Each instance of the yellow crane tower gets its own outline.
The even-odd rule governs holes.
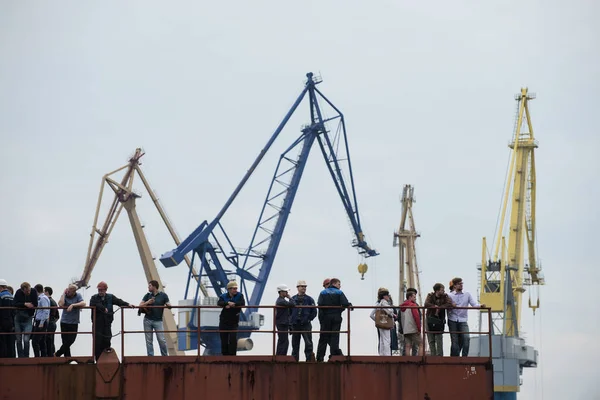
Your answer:
[[[144,153],[138,148],[127,164],[103,176],[93,224],[90,236],[88,251],[84,268],[81,278],[75,282],[78,288],[87,287],[93,271],[123,208],[127,212],[147,281],[155,280],[159,282],[161,289],[163,286],[138,215],[136,209],[136,199],[141,197],[133,191],[133,183],[136,173],[140,178],[176,245],[180,245],[180,240],[170,221],[140,167],[140,160]],[[103,224],[99,228],[98,223],[105,184],[114,192],[114,197]],[[177,333],[169,333],[165,335],[170,356],[185,354],[177,348]],[[173,315],[169,312],[164,312],[163,319],[165,330],[172,331],[178,330]],[[125,171],[120,182],[114,180],[113,176],[121,171]],[[204,296],[208,298],[208,292],[201,282],[200,288]],[[199,279],[196,271],[192,266],[192,272],[195,279]],[[191,266],[190,259],[186,256],[185,260],[190,268]]]
[[[488,253],[486,238],[483,238],[482,251],[480,294],[480,302],[491,308],[492,316],[492,352],[494,367],[494,383],[495,399],[515,399],[521,383],[521,378],[523,367],[537,367],[538,353],[520,337],[521,309],[523,305],[523,295],[529,286],[529,306],[534,312],[539,306],[539,286],[544,284],[541,267],[536,257],[536,228],[535,221],[536,199],[536,176],[534,150],[539,146],[535,139],[530,114],[529,101],[534,99],[535,95],[528,92],[528,88],[522,88],[520,93],[515,96],[517,103],[517,112],[513,139],[509,146],[511,150],[511,155],[493,251]],[[481,355],[488,354],[487,338],[477,338],[474,348]],[[505,238],[508,234],[508,246]]]

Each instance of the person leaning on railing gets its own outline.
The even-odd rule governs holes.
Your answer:
[[[451,356],[460,356],[462,350],[462,357],[468,356],[470,342],[468,320],[468,310],[464,308],[462,309],[451,309],[448,314],[448,319],[449,331],[458,333],[451,333]],[[452,284],[454,291],[449,294],[456,307],[485,307],[485,305],[478,303],[469,292],[463,292],[463,280],[457,277],[452,280]]]
[[[241,311],[241,307],[245,306],[245,300],[243,294],[238,292],[238,284],[234,281],[230,281],[227,285],[227,291],[220,296],[217,305],[224,308],[223,309],[220,314],[219,323],[219,330],[224,330],[237,331],[238,329]],[[237,352],[237,332],[220,332],[221,346],[221,351],[222,355],[231,355],[235,356]]]
[[[77,285],[71,284],[65,289],[58,302],[59,307],[66,307],[66,310],[63,310],[60,324],[61,332],[62,346],[55,354],[55,356],[59,357],[63,355],[66,357],[71,357],[71,353],[70,349],[76,339],[80,317],[81,307],[85,307],[86,304],[81,294],[77,292]]]

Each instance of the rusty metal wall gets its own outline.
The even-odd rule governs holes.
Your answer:
[[[95,389],[95,373],[96,369],[94,364],[69,364],[63,359],[57,362],[52,359],[48,358],[41,361],[37,359],[16,359],[11,362],[4,358],[0,364],[0,399],[5,400],[20,399],[79,400],[95,399],[94,393]]]
[[[271,357],[202,357],[201,363],[194,357],[127,357],[119,372],[121,399],[149,398],[181,400],[220,397],[242,399],[330,400],[339,399],[373,400],[379,397],[384,398],[414,400],[437,400],[458,397],[462,400],[480,400],[493,399],[493,372],[488,358],[427,358],[425,363],[421,357],[352,357],[352,362],[306,363],[295,363],[291,357],[280,357],[275,363]],[[96,366],[92,364],[77,365],[49,363],[33,365],[0,365],[1,399],[20,399],[44,394],[43,399],[95,399],[96,378]]]

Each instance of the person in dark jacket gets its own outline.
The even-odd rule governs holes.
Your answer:
[[[17,353],[19,358],[25,357],[29,357],[29,354],[31,333],[33,326],[33,317],[35,309],[38,305],[38,294],[34,288],[27,282],[23,282],[20,287],[16,292],[14,296],[14,306],[21,308],[16,311],[15,322],[14,321],[16,335],[17,347]]]
[[[291,298],[289,294],[289,288],[284,284],[277,286],[277,290],[279,295],[275,304],[278,308],[276,310],[276,316],[275,320],[278,333],[278,338],[277,342],[276,355],[286,355],[289,347],[289,338],[288,338],[290,327],[291,307],[294,307],[295,303]]]
[[[16,358],[15,349],[15,338],[14,334],[10,334],[6,335],[0,335],[0,358]],[[14,333],[15,309],[0,309],[0,333]],[[14,305],[13,296],[8,289],[8,285],[5,279],[0,279],[0,307],[13,307]]]
[[[301,331],[292,335],[292,356],[299,362],[299,357],[300,339],[304,338],[306,361],[313,361],[314,353],[313,354],[312,327],[312,322],[317,315],[317,308],[305,308],[295,307],[292,309],[291,320],[292,331]],[[314,306],[315,302],[312,297],[306,294],[307,286],[305,280],[300,280],[297,284],[298,294],[291,298],[297,306]]]
[[[433,292],[427,295],[424,305],[426,309],[427,330],[429,331],[427,334],[430,351],[430,354],[434,356],[443,356],[443,333],[446,320],[446,310],[453,307],[453,303],[449,296],[445,293],[445,289],[444,285],[440,283],[436,283],[433,287]]]
[[[330,345],[330,356],[343,355],[339,347],[339,333],[341,326],[343,308],[353,307],[341,290],[341,281],[335,277],[330,280],[330,286],[322,291],[319,296],[318,301],[318,306],[335,306],[340,308],[328,308],[320,309],[321,318],[321,331],[329,331],[335,333],[321,333],[317,351],[317,362],[323,362],[327,345]]]
[[[244,296],[238,292],[238,284],[234,281],[230,281],[227,285],[227,292],[222,294],[219,298],[217,305],[224,308],[223,309],[220,314],[219,323],[219,330],[228,330],[237,331],[238,329],[241,309],[245,304]],[[235,356],[237,352],[237,332],[220,332],[221,346],[221,351],[222,355],[231,355]]]
[[[134,307],[134,306],[107,292],[108,286],[103,280],[97,286],[98,293],[92,296],[90,300],[90,307],[95,307],[95,315],[96,321],[94,321],[94,312],[91,313],[92,324],[94,322],[95,336],[95,359],[98,360],[104,351],[112,351],[111,346],[112,335],[111,326],[114,319],[114,310],[113,306],[126,307]]]
[[[60,318],[60,314],[58,308],[54,308],[50,310],[50,315],[47,332],[46,339],[46,347],[48,356],[54,356],[56,351],[55,344],[55,334],[57,327],[57,323]],[[44,287],[44,292],[50,301],[50,307],[58,307],[56,301],[52,298],[53,290],[51,287],[47,286],[48,287]]]

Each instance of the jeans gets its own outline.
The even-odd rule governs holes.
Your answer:
[[[32,330],[32,321],[33,317],[26,312],[21,311],[17,311],[15,318],[15,329],[17,345],[17,353],[19,358],[25,357],[29,357],[30,341],[30,334],[29,334]]]
[[[35,358],[36,357],[47,357],[48,355],[46,343],[46,337],[47,327],[48,321],[45,321],[43,326],[39,326],[41,325],[40,321],[35,321],[34,323],[33,332],[39,332],[39,334],[32,335],[32,345]]]
[[[288,350],[289,346],[289,332],[290,328],[288,324],[277,324],[278,337],[276,351],[276,355],[287,355]]]
[[[56,353],[55,355],[59,357],[63,355],[66,357],[71,357],[70,347],[71,347],[76,339],[78,330],[78,324],[61,323],[60,325],[61,329],[61,333],[62,345]]]
[[[430,349],[430,355],[433,356],[443,356],[443,334],[441,333],[427,333],[428,341]]]
[[[160,351],[162,356],[167,356],[168,354],[166,340],[164,332],[157,332],[163,330],[163,324],[162,320],[158,321],[149,319],[150,318],[144,317],[144,322],[145,338],[148,356],[154,356],[153,339],[153,331],[157,331],[156,334],[159,345]]]
[[[459,356],[462,349],[462,356],[464,357],[468,356],[470,342],[468,322],[457,322],[449,320],[448,323],[450,332],[464,332],[462,333],[451,333],[451,356]]]
[[[47,330],[48,334],[46,336],[45,334],[46,342],[46,348],[47,354],[48,356],[52,356],[54,355],[56,351],[55,346],[55,337],[54,332],[56,332],[57,326],[56,327],[56,322],[48,322],[48,325]]]
[[[342,319],[341,314],[324,314],[321,318],[321,331],[332,331],[335,333],[321,333],[320,336],[317,351],[317,361],[324,361],[324,358],[327,346],[328,344],[330,348],[330,356],[343,355],[339,347],[339,331],[341,327]]]
[[[296,324],[292,326],[292,331],[304,331],[301,333],[292,333],[292,356],[299,362],[299,355],[300,341],[302,337],[305,344],[305,351],[306,361],[311,361],[313,353],[313,348],[312,333],[310,332],[312,329],[312,324],[309,322],[302,324]]]

